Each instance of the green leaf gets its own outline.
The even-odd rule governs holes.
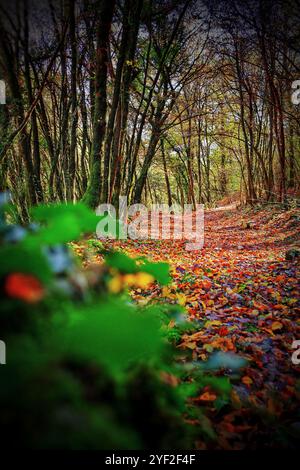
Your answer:
[[[122,300],[108,299],[107,301],[76,309],[71,312],[69,325],[65,328],[56,329],[55,338],[58,348],[72,357],[76,356],[118,369],[128,366],[130,362],[159,357],[164,346],[159,330],[160,325],[158,319],[150,315],[143,315],[131,306],[126,304]]]
[[[61,218],[61,217],[72,216],[76,218],[80,224],[81,227],[87,230],[95,230],[95,223],[99,222],[99,217],[91,210],[82,203],[72,204],[68,203],[68,204],[53,203],[48,205],[40,205],[36,206],[31,209],[31,213],[34,219],[41,222],[47,222],[54,221]]]
[[[31,211],[31,214],[34,220],[43,224],[43,227],[35,234],[29,235],[26,240],[27,244],[36,244],[40,243],[45,244],[56,244],[71,241],[79,238],[82,233],[95,232],[98,222],[102,219],[84,205],[79,203],[75,205],[71,204],[55,204],[35,206]]]
[[[139,264],[137,262],[140,258],[133,259],[121,252],[114,251],[107,254],[106,257],[106,263],[110,266],[118,270],[122,273],[128,273],[145,272],[152,275],[160,284],[165,285],[169,283],[170,279],[169,268],[169,264],[161,262],[157,263],[150,262],[146,260]]]
[[[4,276],[10,273],[17,272],[31,274],[38,278],[41,281],[45,283],[51,279],[52,273],[46,258],[40,249],[23,246],[23,244],[19,244],[17,250],[14,245],[9,245],[1,247],[0,252],[1,263],[0,264],[0,277]]]
[[[215,390],[222,393],[223,394],[228,395],[226,394],[230,393],[231,389],[232,388],[228,377],[211,377],[207,376],[203,378],[203,382],[207,385],[208,385]]]
[[[106,257],[105,257],[107,265],[111,267],[116,269],[122,273],[129,273],[129,274],[138,272],[140,270],[137,266],[136,261],[125,254],[121,252],[113,251],[106,255]]]
[[[157,263],[152,263],[148,261],[146,261],[140,266],[140,270],[149,274],[153,275],[153,276],[161,285],[165,285],[169,283],[170,282],[170,278],[169,267],[168,263],[161,262]]]

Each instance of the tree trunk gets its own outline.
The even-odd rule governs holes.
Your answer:
[[[93,208],[96,208],[100,200],[101,182],[101,166],[102,146],[104,139],[106,127],[107,95],[108,50],[108,45],[112,19],[114,10],[115,0],[108,1],[102,0],[99,3],[99,7],[98,11],[99,19],[97,27],[96,73],[95,82],[95,106],[93,124],[93,137],[91,155],[91,169],[89,181],[87,189],[82,199],[84,203]]]

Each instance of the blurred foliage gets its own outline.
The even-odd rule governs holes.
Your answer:
[[[3,196],[0,208],[0,267],[1,303],[0,330],[7,349],[7,364],[0,370],[0,421],[5,433],[2,443],[12,447],[78,449],[190,448],[197,429],[186,423],[185,416],[195,414],[195,406],[188,399],[199,392],[199,387],[209,385],[221,391],[221,398],[225,400],[230,388],[229,383],[221,383],[216,379],[205,379],[200,367],[196,367],[196,381],[191,378],[191,370],[173,359],[177,357],[174,347],[183,331],[189,331],[194,326],[183,318],[182,310],[168,305],[140,307],[135,304],[128,293],[127,287],[138,283],[141,287],[155,281],[165,286],[169,280],[169,269],[166,263],[151,263],[144,259],[132,259],[120,252],[105,253],[105,264],[82,268],[69,246],[64,244],[96,229],[99,218],[82,205],[52,205],[35,207],[31,213],[37,223],[25,228],[11,223],[13,211]],[[214,434],[207,419],[201,418],[204,428],[197,431],[212,438]],[[92,247],[103,253],[101,242],[88,241]]]

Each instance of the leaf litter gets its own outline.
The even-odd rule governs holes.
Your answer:
[[[172,283],[162,288],[153,283],[145,289],[133,288],[131,294],[134,300],[142,304],[149,304],[163,301],[182,306],[186,309],[188,320],[200,325],[197,331],[183,333],[178,344],[178,350],[190,350],[193,360],[209,369],[219,368],[218,376],[230,377],[232,388],[229,402],[221,403],[217,392],[209,386],[203,387],[199,396],[193,399],[198,404],[205,407],[206,413],[217,439],[217,448],[234,449],[256,447],[269,436],[274,437],[280,441],[298,439],[300,435],[300,423],[299,402],[300,394],[299,365],[292,363],[293,341],[300,339],[299,257],[287,258],[286,253],[291,246],[297,251],[299,244],[299,224],[295,222],[298,218],[296,209],[284,212],[265,210],[205,211],[205,240],[203,248],[197,251],[185,251],[186,240],[122,240],[105,242],[109,247],[120,248],[133,257],[145,256],[153,261],[167,262],[171,265]],[[216,447],[216,445],[200,441],[197,447],[204,448]],[[236,374],[234,369],[242,367],[241,374]]]

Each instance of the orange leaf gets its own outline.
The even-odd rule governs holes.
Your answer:
[[[217,396],[215,393],[209,392],[207,391],[205,392],[197,398],[200,400],[203,401],[212,401],[216,400]]]
[[[209,280],[204,280],[200,282],[201,286],[201,287],[207,290],[211,288],[212,284]]]
[[[244,376],[242,379],[242,381],[244,384],[249,386],[250,385],[254,382],[253,381],[249,376]]]
[[[31,275],[20,273],[14,273],[9,275],[6,279],[5,286],[5,291],[8,296],[14,298],[22,300],[28,303],[35,303],[39,301],[43,298],[45,293],[44,289],[42,285],[38,279]]]

